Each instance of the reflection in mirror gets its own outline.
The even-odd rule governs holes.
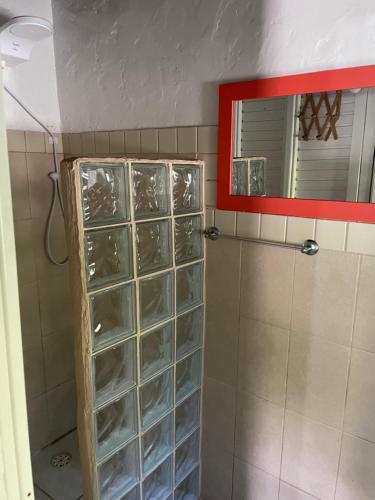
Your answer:
[[[269,98],[244,100],[235,102],[234,140],[232,168],[232,195],[345,201],[375,202],[373,180],[375,133],[375,88],[364,88]]]

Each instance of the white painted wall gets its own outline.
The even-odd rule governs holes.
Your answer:
[[[5,83],[43,122],[54,130],[60,130],[60,116],[57,92],[55,59],[54,55],[53,38],[52,37],[36,44],[30,61],[13,68],[5,69],[3,77]],[[0,0],[0,17],[2,21],[19,15],[31,15],[43,17],[52,22],[52,15],[51,0]],[[27,130],[40,130],[39,126],[27,116],[23,110],[6,95],[5,106],[7,128]]]
[[[63,130],[71,131],[181,125],[217,124],[217,87],[219,82],[263,76],[375,63],[375,6],[372,0],[248,0],[53,0],[54,19],[56,28],[56,57]]]

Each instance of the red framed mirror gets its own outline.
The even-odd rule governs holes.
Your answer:
[[[217,204],[219,209],[226,210],[327,219],[368,222],[375,223],[375,175],[374,162],[375,140],[375,65],[224,84],[220,86],[219,95],[218,191]]]

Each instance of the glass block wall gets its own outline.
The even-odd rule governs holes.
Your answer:
[[[79,160],[80,196],[84,243],[84,272],[88,293],[90,332],[90,363],[93,397],[92,412],[97,486],[101,500],[198,499],[200,486],[200,419],[204,300],[203,181],[202,162],[138,161],[122,159],[109,162],[105,160]]]

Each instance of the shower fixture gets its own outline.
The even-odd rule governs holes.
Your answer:
[[[3,67],[12,67],[29,60],[35,43],[53,35],[53,27],[49,21],[43,18],[32,16],[20,16],[12,19],[0,27],[0,41],[1,63]],[[52,222],[55,206],[59,204],[63,215],[64,214],[62,198],[60,191],[59,173],[57,156],[55,144],[57,143],[56,139],[50,129],[39,120],[29,108],[4,84],[4,91],[49,135],[49,141],[52,146],[54,170],[48,174],[52,184],[52,196],[50,208],[47,217],[46,227],[44,237],[44,243],[46,254],[50,262],[56,265],[62,265],[66,263],[68,259],[67,257],[60,261],[53,256],[50,243]]]
[[[15,66],[21,63],[26,62],[30,59],[31,53],[35,43],[40,41],[52,35],[53,28],[50,22],[44,18],[32,16],[18,16],[10,20],[0,27],[0,41],[2,64],[6,66]]]

